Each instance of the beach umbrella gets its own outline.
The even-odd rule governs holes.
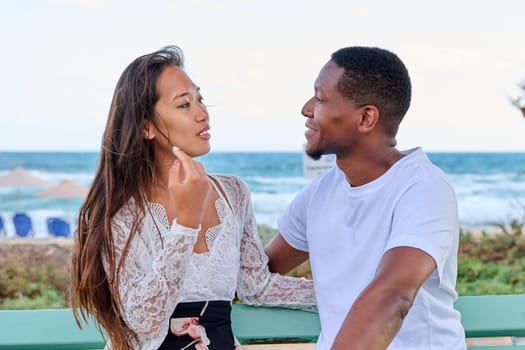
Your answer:
[[[14,187],[17,189],[16,204],[16,209],[18,212],[19,208],[20,187],[46,187],[52,184],[46,180],[31,174],[31,173],[20,167],[15,167],[6,174],[1,176],[0,177],[0,186],[7,187]]]
[[[36,194],[36,195],[41,198],[66,199],[79,198],[79,197],[83,198],[87,195],[89,188],[86,186],[77,183],[70,180],[62,180],[59,184],[51,187],[43,191]]]
[[[62,181],[57,185],[53,186],[43,191],[36,194],[36,196],[40,198],[57,199],[63,199],[70,200],[76,198],[84,198],[87,194],[89,190],[89,187],[83,185],[67,179]],[[70,208],[70,203],[68,206],[68,212]]]

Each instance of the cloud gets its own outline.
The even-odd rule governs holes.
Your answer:
[[[108,7],[108,3],[107,0],[51,0],[52,5],[59,5],[76,6],[86,8],[104,8]]]
[[[477,69],[483,64],[483,59],[480,52],[476,50],[461,48],[439,48],[424,44],[422,45],[415,45],[407,49],[407,58],[417,63],[426,69],[431,69],[434,71],[461,71],[467,67]]]

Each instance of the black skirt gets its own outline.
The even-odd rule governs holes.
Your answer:
[[[179,303],[171,317],[170,322],[170,329],[164,341],[158,349],[173,350],[234,350],[234,338],[231,326],[231,302],[227,301],[204,301],[202,302],[195,302]]]

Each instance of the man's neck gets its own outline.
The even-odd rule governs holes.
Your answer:
[[[361,152],[344,157],[337,157],[337,165],[344,173],[349,184],[353,187],[364,185],[378,178],[388,171],[394,164],[405,155],[399,151],[394,147],[382,150],[379,152]]]

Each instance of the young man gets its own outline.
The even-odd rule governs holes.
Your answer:
[[[411,86],[409,75],[404,65],[396,55],[384,49],[369,47],[347,47],[335,52],[321,70],[314,84],[315,95],[304,104],[302,113],[306,118],[307,153],[314,159],[331,152],[337,156],[337,166],[323,174],[304,188],[293,201],[278,222],[280,232],[267,248],[271,271],[284,273],[309,257],[312,269],[322,329],[317,350],[337,349],[368,350],[381,349],[454,350],[466,348],[460,314],[452,307],[457,295],[455,290],[459,228],[455,193],[442,171],[432,164],[420,147],[403,152],[396,149],[396,135],[398,127],[410,104]]]

